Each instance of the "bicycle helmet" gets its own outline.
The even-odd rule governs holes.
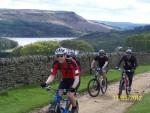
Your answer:
[[[131,49],[127,49],[126,52],[126,54],[132,54],[132,50]]]
[[[105,55],[106,54],[104,50],[102,49],[99,50],[99,55]]]
[[[67,52],[67,56],[70,57],[74,57],[75,56],[75,52],[72,50],[68,50]]]
[[[67,52],[66,48],[61,47],[57,49],[56,48],[55,55],[63,55],[67,53]]]

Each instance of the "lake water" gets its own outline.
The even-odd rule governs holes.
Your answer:
[[[18,38],[4,37],[11,40],[17,41],[19,45],[23,46],[27,44],[28,44],[40,41],[56,41],[69,40],[77,38],[78,37],[67,37],[69,38],[65,37],[61,37],[63,38],[58,37],[46,38]]]

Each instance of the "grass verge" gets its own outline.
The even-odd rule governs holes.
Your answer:
[[[149,108],[150,102],[150,93],[145,94],[142,98],[142,100],[136,103],[132,106],[130,107],[126,113],[150,113],[150,106]]]

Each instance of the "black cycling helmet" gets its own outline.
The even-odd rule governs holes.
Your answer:
[[[99,50],[99,55],[105,55],[106,54],[104,50],[102,49]]]

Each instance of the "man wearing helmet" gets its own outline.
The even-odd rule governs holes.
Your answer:
[[[75,60],[75,61],[77,64],[81,72],[81,66],[80,62],[77,58],[75,52],[71,50],[68,50],[67,53],[67,58],[74,60]]]
[[[95,66],[96,62],[98,63],[98,67],[102,69],[104,79],[106,79],[106,76],[108,64],[108,57],[107,57],[105,52],[102,48],[100,51],[99,49],[99,55],[95,57],[91,64],[91,68],[92,70]]]
[[[63,91],[63,89],[67,89],[68,91],[67,95],[68,97],[71,101],[73,107],[72,108],[72,113],[76,113],[77,112],[76,107],[76,98],[75,93],[79,86],[79,79],[80,71],[78,66],[74,60],[68,59],[66,57],[66,51],[67,53],[66,49],[61,47],[61,48],[56,49],[55,53],[56,59],[53,64],[52,66],[51,73],[46,82],[41,84],[42,87],[45,87],[53,81],[56,75],[58,70],[60,70],[62,75],[62,79],[61,81],[58,90],[59,88],[59,94],[62,95]]]
[[[129,88],[128,89],[130,93],[131,91],[132,80],[133,78],[134,72],[137,66],[137,60],[135,56],[133,54],[131,49],[127,49],[124,56],[123,56],[116,67],[116,68],[120,68],[119,67],[123,61],[123,68],[126,70],[132,70],[130,72],[126,72],[127,75],[129,80]]]

